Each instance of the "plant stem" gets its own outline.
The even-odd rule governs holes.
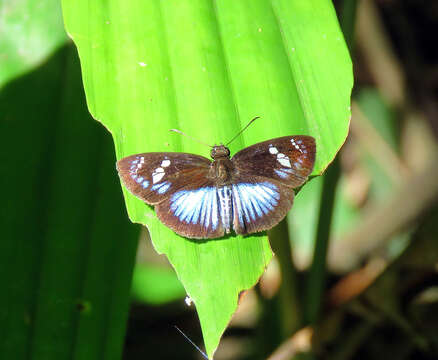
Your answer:
[[[352,55],[354,51],[354,30],[356,22],[356,13],[358,2],[357,0],[344,0],[341,6],[339,19],[342,30],[344,34],[345,40],[349,49]]]
[[[307,283],[305,310],[305,317],[306,323],[314,324],[318,320],[321,307],[322,295],[325,284],[326,260],[334,207],[336,189],[340,175],[340,168],[338,158],[335,159],[324,175],[323,184],[321,195],[319,218],[313,259]]]
[[[268,232],[268,234],[272,248],[279,262],[281,274],[281,286],[278,294],[278,298],[281,314],[281,332],[283,337],[285,338],[297,331],[302,324],[301,323],[300,310],[297,291],[296,270],[292,261],[291,254],[291,249],[288,228],[286,220],[282,220],[278,225]]]

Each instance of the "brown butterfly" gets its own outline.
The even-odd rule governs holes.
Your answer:
[[[213,161],[198,155],[186,153],[159,152],[138,154],[126,157],[117,162],[117,168],[123,183],[130,192],[148,204],[154,205],[159,220],[179,235],[190,238],[219,238],[233,229],[237,234],[247,234],[268,230],[280,222],[291,208],[294,196],[294,188],[301,186],[307,179],[313,169],[316,149],[314,137],[297,135],[271,139],[245,148],[230,158],[230,150],[224,145],[214,146],[211,151]]]

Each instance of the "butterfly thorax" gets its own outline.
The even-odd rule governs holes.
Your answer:
[[[230,159],[230,152],[228,148],[223,145],[213,146],[213,148],[211,151],[211,156],[213,159],[209,174],[209,177],[215,181],[218,186],[229,185],[231,181],[231,177],[234,167],[232,162]]]

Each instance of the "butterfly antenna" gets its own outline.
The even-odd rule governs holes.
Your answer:
[[[175,132],[185,136],[196,142],[200,143],[201,144],[212,148],[213,146],[207,144],[186,134],[179,130],[175,129],[170,129],[169,131]]]
[[[224,146],[227,146],[233,141],[250,126],[253,122],[259,118],[261,117],[257,116],[255,117],[240,131]]]
[[[206,360],[209,360],[208,356],[194,343],[191,339],[187,336],[175,325],[173,326],[190,342],[202,355]]]

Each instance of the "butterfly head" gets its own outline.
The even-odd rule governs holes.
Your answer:
[[[226,146],[222,145],[217,145],[213,147],[211,151],[211,157],[215,160],[219,159],[220,158],[229,158],[230,154],[230,152],[228,148]]]

